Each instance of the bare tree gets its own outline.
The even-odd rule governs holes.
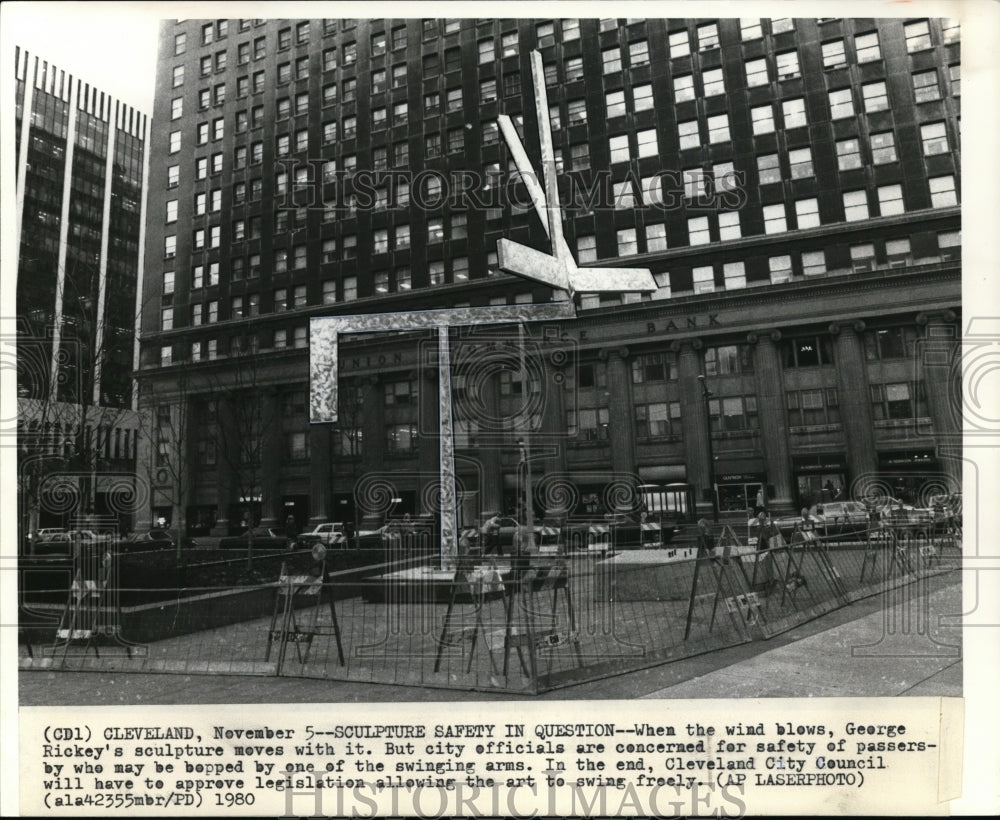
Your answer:
[[[265,442],[280,423],[280,413],[275,406],[276,398],[267,392],[274,389],[264,378],[261,358],[257,346],[257,337],[252,334],[247,336],[237,336],[232,339],[224,376],[213,376],[214,393],[226,396],[225,407],[220,410],[219,421],[220,457],[228,468],[245,513],[249,530],[247,548],[247,569],[253,567],[254,528],[257,523],[255,504],[265,502],[262,482]]]

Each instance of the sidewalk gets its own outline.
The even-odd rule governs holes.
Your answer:
[[[957,616],[961,611],[961,587],[956,573],[929,579],[925,588],[915,584],[857,602],[767,641],[756,641],[657,666],[561,689],[538,696],[423,688],[285,677],[210,676],[81,672],[20,671],[20,705],[236,703],[471,701],[666,698],[961,695],[962,687],[960,628],[937,625],[941,616]]]

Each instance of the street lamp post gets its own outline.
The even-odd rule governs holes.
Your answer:
[[[699,374],[698,379],[701,386],[704,406],[709,467],[709,485],[714,523],[719,521],[718,501],[716,487],[714,450],[711,431],[710,399],[713,395],[707,387],[705,376]]]

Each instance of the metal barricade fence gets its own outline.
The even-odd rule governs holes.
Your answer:
[[[461,558],[454,569],[437,570],[426,556],[380,566],[376,577],[311,568],[307,557],[296,567],[282,565],[278,581],[224,589],[207,587],[145,592],[150,603],[134,604],[137,594],[119,588],[117,603],[104,602],[103,623],[111,625],[98,642],[91,633],[83,644],[66,628],[68,610],[59,604],[22,602],[22,612],[35,621],[22,626],[28,645],[22,653],[21,668],[210,674],[280,675],[414,686],[535,693],[641,668],[771,636],[858,599],[930,574],[957,569],[960,547],[953,535],[897,527],[875,527],[853,542],[800,533],[761,553],[741,542],[727,525],[709,527],[710,549],[626,551],[565,556]]]

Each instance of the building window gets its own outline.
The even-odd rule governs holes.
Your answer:
[[[885,110],[889,107],[886,87],[885,83],[880,81],[862,86],[865,111],[869,113]]]
[[[938,154],[947,153],[949,149],[946,127],[944,122],[938,122],[925,124],[921,126],[921,139],[924,156],[930,156]]]
[[[870,361],[911,358],[916,354],[918,335],[914,328],[906,327],[895,327],[897,328],[879,329],[865,332],[864,341],[866,359]]]
[[[867,193],[863,190],[843,192],[843,201],[846,221],[857,221],[869,218],[869,213],[867,199]]]
[[[723,263],[723,275],[724,289],[729,290],[745,288],[746,286],[745,263],[742,261]]]
[[[706,348],[704,358],[706,376],[718,376],[754,373],[752,349],[749,345],[725,345]]]
[[[834,69],[844,67],[847,65],[844,41],[841,39],[827,42],[822,44],[822,53],[824,69]]]
[[[796,210],[797,228],[802,229],[820,226],[820,219],[818,207],[818,202],[816,198],[808,198],[810,199],[798,200],[795,204]]]
[[[639,439],[664,437],[670,435],[670,422],[668,412],[668,405],[665,401],[660,403],[642,404],[635,405],[635,425],[636,435]]]
[[[916,103],[926,102],[940,99],[940,93],[937,70],[933,69],[931,70],[914,73],[912,77],[915,99]]]
[[[688,227],[689,245],[695,245],[707,244],[711,241],[710,237],[709,221],[707,216],[701,216],[699,217],[693,217],[688,219]]]
[[[784,124],[784,128],[804,127],[807,123],[804,99],[799,98],[783,101],[782,105]]]
[[[945,176],[935,177],[929,179],[932,208],[945,207],[957,205],[957,195],[954,176],[949,175]]]
[[[739,212],[735,211],[723,212],[719,214],[719,236],[720,240],[727,240],[736,239],[741,237],[741,226]]]
[[[641,84],[643,85],[634,86],[632,90],[633,96],[633,110],[636,112],[653,109],[653,97],[652,86],[649,84]]]
[[[852,137],[852,139],[843,140],[836,143],[836,147],[838,159],[838,170],[843,171],[862,167],[859,140]]]
[[[752,126],[753,134],[758,135],[772,133],[774,129],[773,110],[771,104],[755,107],[751,109]]]
[[[649,64],[649,54],[648,43],[645,39],[629,43],[629,58],[630,66],[633,68]]]
[[[793,427],[803,427],[835,424],[840,422],[839,404],[837,390],[832,388],[791,391],[786,394],[789,425]]]
[[[948,67],[950,84],[951,90],[951,94],[956,97],[960,96],[960,64],[953,64]]]
[[[657,156],[659,151],[656,129],[641,130],[636,133],[637,147],[638,158]]]
[[[790,255],[783,255],[769,258],[770,281],[774,284],[791,281],[792,271],[792,264]]]
[[[873,417],[876,421],[885,420],[904,420],[911,419],[924,414],[917,409],[923,402],[915,402],[913,385],[907,382],[871,385],[871,393]]]
[[[784,346],[785,368],[792,368],[813,367],[833,364],[832,348],[828,336],[810,336],[787,340]]]
[[[708,50],[719,47],[719,40],[718,27],[716,23],[705,24],[697,28],[698,38],[698,47],[700,51]]]
[[[587,441],[596,441],[607,440],[608,436],[609,414],[608,408],[582,408],[577,411],[567,411],[567,424],[568,432],[575,433],[578,438]]]
[[[883,164],[897,161],[897,157],[894,139],[894,133],[891,131],[872,134],[870,139],[872,151],[873,164]]]
[[[776,54],[775,57],[777,72],[777,76],[779,80],[786,80],[800,76],[800,69],[797,51],[789,51]]]
[[[747,87],[754,87],[767,85],[769,81],[768,72],[767,59],[761,58],[746,61],[745,66],[747,82]]]
[[[862,35],[855,36],[855,46],[857,57],[857,63],[863,63],[870,62],[881,58],[878,36],[877,32],[873,32]]]
[[[693,75],[683,75],[675,76],[673,86],[674,88],[675,102],[681,102],[693,100],[695,95]]]
[[[666,225],[659,223],[646,225],[646,237],[647,251],[650,252],[662,251],[667,249],[667,240]]]
[[[618,256],[622,257],[635,255],[638,251],[637,237],[635,228],[622,229],[617,231],[617,236]]]
[[[687,30],[678,30],[668,34],[669,54],[670,58],[675,58],[685,56],[690,54],[690,47],[689,36]]]
[[[801,179],[812,177],[814,173],[813,162],[811,150],[808,146],[803,148],[793,149],[789,151],[789,159],[791,175],[791,179]]]
[[[772,18],[771,22],[772,34],[778,34],[794,30],[794,24],[792,18]]]
[[[756,18],[739,18],[741,33],[741,40],[745,42],[750,40],[759,39],[763,36],[761,20]]]
[[[709,142],[713,144],[722,142],[726,142],[730,140],[730,133],[728,115],[724,113],[708,117],[708,124]]]
[[[783,232],[787,230],[785,207],[783,203],[763,206],[763,211],[765,234],[770,234]]]
[[[781,173],[778,154],[769,154],[756,157],[759,176],[759,184],[767,184],[776,183],[781,181]]]
[[[715,288],[714,269],[712,265],[693,267],[692,274],[693,289],[695,294],[708,293],[714,292]]]
[[[820,251],[806,252],[802,253],[802,266],[804,275],[812,275],[821,274],[826,272],[826,265],[825,252],[821,250]]]
[[[709,411],[711,432],[736,432],[757,429],[758,423],[756,397],[752,396],[737,396],[709,400]]]
[[[829,99],[832,119],[851,118],[855,116],[852,94],[850,87],[829,92]]]
[[[911,53],[922,50],[928,49],[932,46],[929,25],[927,21],[917,21],[904,25],[904,33],[907,52]]]
[[[879,200],[880,214],[884,216],[901,214],[905,212],[901,184],[880,186],[877,190]]]

